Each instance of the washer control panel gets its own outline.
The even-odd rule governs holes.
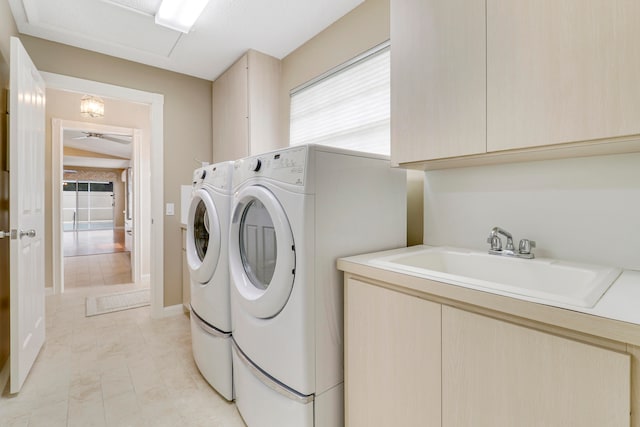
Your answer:
[[[267,177],[282,182],[290,184],[303,186],[305,181],[305,174],[308,148],[305,146],[299,146],[272,152],[236,161],[234,167],[234,183],[240,183],[252,177]]]
[[[231,162],[223,163],[210,165],[194,170],[192,185],[194,188],[200,186],[204,183],[215,188],[225,190],[229,190],[231,187],[231,179],[232,177],[229,168],[231,168]]]

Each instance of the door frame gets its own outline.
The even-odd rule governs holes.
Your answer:
[[[141,286],[143,279],[141,272],[141,254],[143,253],[141,231],[141,224],[143,220],[148,220],[151,212],[146,212],[146,218],[142,211],[140,197],[143,192],[150,193],[148,186],[141,187],[141,138],[139,129],[121,127],[53,118],[52,123],[52,229],[53,251],[52,257],[53,271],[53,293],[58,294],[64,292],[64,230],[62,222],[62,201],[63,195],[62,184],[63,180],[64,130],[70,130],[103,133],[132,134],[132,157],[129,165],[133,168],[134,180],[134,194],[133,203],[135,207],[133,220],[134,226],[133,246],[131,254],[132,281]],[[151,252],[148,241],[144,250]],[[144,281],[150,281],[147,276]]]
[[[163,268],[164,246],[164,220],[163,216],[164,192],[164,176],[163,172],[164,150],[163,117],[164,95],[83,79],[47,72],[41,72],[47,88],[80,93],[91,93],[98,96],[146,104],[150,106],[151,131],[150,146],[150,204],[151,222],[149,236],[151,250],[150,257],[150,275],[151,311],[153,317],[161,317],[165,316],[164,303],[164,273]],[[58,187],[53,187],[53,194],[57,194]],[[58,157],[57,161],[61,165],[62,159]],[[62,185],[58,180],[58,186]],[[141,280],[145,280],[144,275]]]

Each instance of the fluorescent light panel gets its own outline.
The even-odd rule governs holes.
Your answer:
[[[156,24],[161,25],[180,32],[188,33],[210,0],[162,0],[159,8],[155,16],[155,20]]]

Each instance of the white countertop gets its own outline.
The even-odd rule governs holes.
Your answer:
[[[558,303],[542,302],[536,299],[510,293],[479,288],[464,285],[447,283],[428,275],[409,272],[401,268],[395,268],[386,265],[382,266],[371,261],[379,258],[393,255],[408,254],[430,248],[430,246],[420,245],[410,247],[349,257],[340,259],[338,263],[338,268],[344,271],[356,274],[370,276],[374,279],[385,281],[392,280],[398,285],[402,286],[401,277],[396,275],[386,276],[377,275],[376,272],[389,272],[398,273],[406,277],[423,279],[423,282],[413,280],[410,287],[415,290],[421,291],[443,297],[456,299],[456,295],[466,297],[464,302],[476,304],[476,299],[487,302],[486,298],[473,298],[485,294],[499,295],[545,307],[553,307],[566,310],[565,315],[570,316],[571,312],[582,313],[592,316],[633,324],[639,335],[640,331],[635,325],[640,325],[640,272],[636,271],[624,270],[600,299],[593,308],[587,308]],[[499,309],[500,304],[491,302],[486,308]],[[470,289],[476,293],[459,292],[461,288]],[[513,310],[509,313],[529,317],[525,314],[520,314],[517,310]],[[543,315],[533,320],[545,320]],[[452,288],[442,288],[442,284]],[[554,322],[559,326],[565,326],[558,322]],[[365,268],[358,269],[354,266],[360,266]],[[425,289],[420,289],[423,283]]]

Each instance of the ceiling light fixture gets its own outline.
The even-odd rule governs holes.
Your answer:
[[[159,8],[155,16],[155,23],[183,33],[188,33],[210,0],[162,0]]]
[[[90,95],[84,95],[81,99],[80,108],[81,116],[86,117],[98,118],[104,116],[104,102],[101,98]]]

